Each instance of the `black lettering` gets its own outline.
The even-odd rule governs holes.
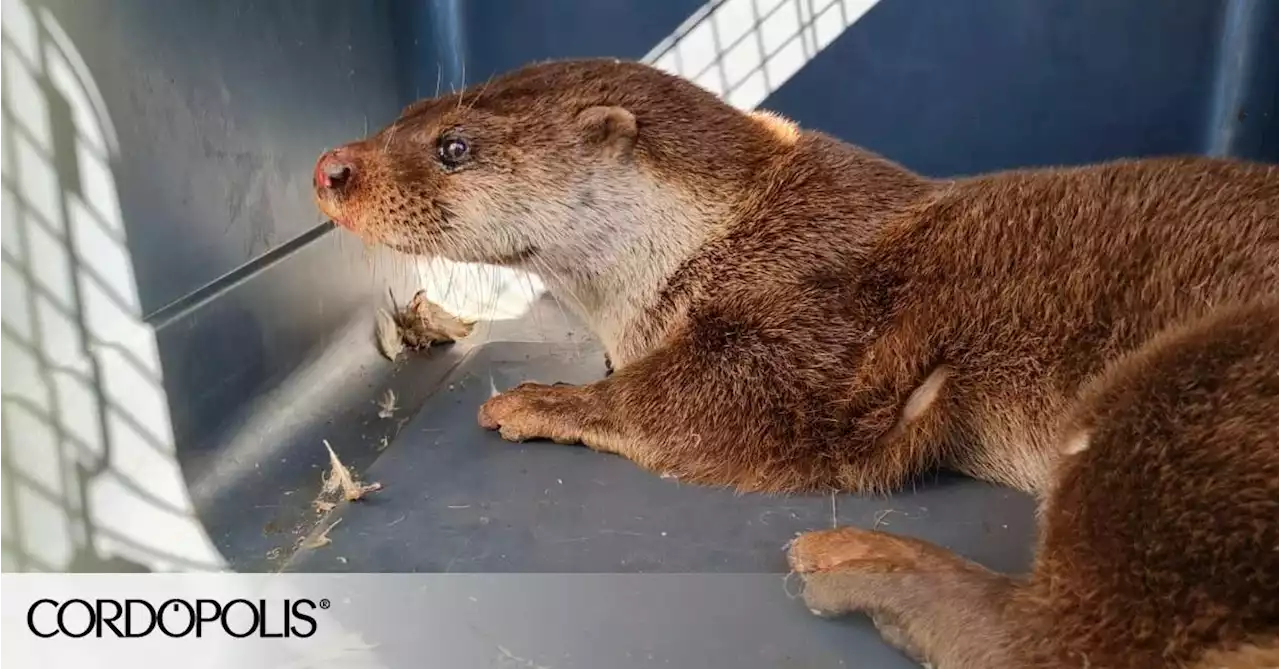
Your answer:
[[[114,600],[106,599],[102,599],[96,601],[96,616],[97,620],[96,629],[96,637],[102,638],[102,627],[104,623],[114,634],[118,638],[124,636],[115,623],[123,614],[124,610],[120,603]],[[105,610],[108,605],[114,608],[114,612],[108,616]]]
[[[222,606],[215,600],[201,599],[196,601],[197,621],[196,634],[197,638],[202,638],[203,628],[204,623],[217,621],[222,613]],[[211,606],[213,611],[209,614],[205,614],[206,606]]]
[[[65,602],[59,607],[57,615],[58,626],[62,633],[71,638],[81,638],[86,636],[94,630],[95,626],[94,613],[94,608],[90,603],[85,600],[79,599],[73,599]],[[65,617],[67,611],[73,604],[77,604],[84,608],[88,621],[84,630],[78,633],[73,633],[67,629]]]
[[[43,604],[53,605],[57,608],[57,601],[48,599],[43,599],[35,601],[28,610],[27,619],[28,629],[33,634],[41,638],[50,638],[57,635],[59,631],[56,627],[53,631],[45,633],[37,630],[34,620],[36,609]]]
[[[261,638],[282,638],[286,636],[288,632],[289,619],[288,600],[284,600],[282,610],[284,617],[281,632],[273,633],[269,631],[271,617],[268,613],[270,608],[266,600],[259,600],[259,607],[260,611],[261,625],[258,631]]]
[[[190,633],[196,624],[196,613],[189,603],[176,599],[165,601],[157,613],[157,618],[160,629],[166,635],[172,638],[177,638],[182,637]],[[175,633],[171,631],[166,623],[166,612],[172,611],[176,613],[182,610],[185,607],[188,618],[188,626],[179,633]]]
[[[314,634],[317,630],[317,626],[315,618],[308,614],[301,611],[300,606],[305,605],[313,612],[317,605],[311,600],[303,599],[292,603],[291,611],[294,618],[304,621],[309,624],[309,629],[304,633],[300,631],[298,625],[291,625],[289,628],[293,635],[300,638],[308,638]]]
[[[224,606],[222,617],[222,627],[227,634],[235,638],[244,638],[250,636],[258,628],[259,622],[259,611],[254,607],[253,603],[243,599],[237,599],[229,602]],[[238,633],[231,630],[229,623],[230,615],[232,607],[237,604],[242,604],[250,609],[253,615],[251,626],[247,630],[242,633]]]
[[[132,599],[126,599],[124,603],[125,614],[125,638],[136,638],[143,637],[151,633],[154,629],[157,623],[157,613],[153,606],[146,600]],[[134,611],[139,604],[147,613],[145,617],[147,621],[146,628],[139,632],[133,631]]]

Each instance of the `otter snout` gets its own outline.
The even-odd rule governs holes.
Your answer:
[[[350,147],[341,147],[323,153],[318,159],[313,172],[313,187],[316,201],[322,212],[341,226],[354,229],[344,206],[351,198],[359,170],[358,163]]]
[[[313,178],[313,186],[319,191],[341,191],[354,179],[356,167],[347,150],[341,148],[328,151],[321,155],[315,167]]]

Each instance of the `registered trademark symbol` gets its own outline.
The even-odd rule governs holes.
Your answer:
[[[331,604],[330,600],[326,598],[319,600],[319,609],[326,610],[330,608]]]

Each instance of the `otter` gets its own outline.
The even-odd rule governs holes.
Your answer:
[[[1196,156],[1131,159],[1087,166],[1022,169],[956,179],[927,179],[882,156],[765,112],[743,113],[688,81],[639,63],[602,59],[536,63],[455,94],[415,102],[382,132],[322,154],[314,172],[317,204],[338,226],[398,251],[529,269],[590,327],[607,352],[613,374],[587,385],[524,383],[480,406],[478,423],[510,440],[546,439],[622,456],[649,470],[704,484],[767,492],[889,492],[932,469],[945,468],[1031,493],[1039,500],[1039,534],[1033,569],[1025,575],[997,574],[939,547],[886,532],[842,528],[801,535],[789,547],[788,562],[804,581],[804,602],[821,616],[867,612],[888,642],[935,668],[1224,666],[1277,658],[1277,209],[1276,167]]]

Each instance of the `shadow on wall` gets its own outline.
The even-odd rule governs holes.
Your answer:
[[[2,396],[3,562],[4,571],[146,571],[222,569],[224,563],[195,516],[178,464],[154,332],[143,322],[112,171],[120,149],[103,101],[76,49],[49,12],[17,0],[3,1],[3,254],[3,366]]]
[[[642,61],[695,82],[743,111],[755,109],[866,13],[880,0],[713,0],[698,9],[648,52]],[[539,277],[518,270],[424,258],[418,265],[421,281],[430,298],[455,314],[482,321],[499,321],[519,319],[530,313],[530,308],[546,291]]]

